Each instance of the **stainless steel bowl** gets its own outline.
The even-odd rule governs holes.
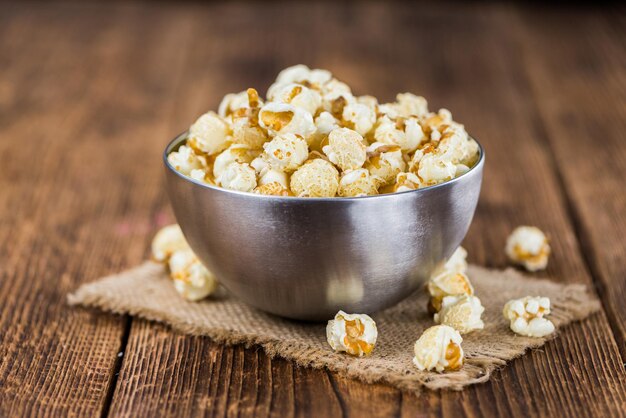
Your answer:
[[[277,315],[302,320],[328,320],[339,310],[358,313],[370,313],[392,306],[409,295],[425,281],[436,266],[452,254],[462,241],[470,225],[479,197],[484,161],[483,148],[478,163],[467,173],[446,183],[422,189],[400,193],[354,198],[305,198],[266,196],[229,190],[202,184],[180,174],[167,161],[167,155],[183,142],[186,134],[181,134],[166,147],[164,158],[168,193],[177,219],[191,247],[202,261],[231,293],[252,306]]]

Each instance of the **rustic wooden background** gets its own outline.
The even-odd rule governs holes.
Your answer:
[[[492,3],[269,3],[155,3],[0,3],[0,416],[117,416],[390,416],[490,416],[535,417],[625,416],[626,404],[626,249],[626,16],[624,9],[558,8],[537,10],[536,6]],[[66,307],[65,295],[81,283],[136,265],[146,258],[152,234],[172,217],[164,190],[160,155],[166,142],[204,111],[215,108],[224,94],[255,86],[264,91],[280,68],[297,63],[326,68],[351,84],[357,93],[369,93],[389,101],[396,92],[411,91],[428,97],[433,107],[446,106],[487,147],[487,163],[483,192],[474,223],[465,243],[473,262],[500,268],[507,265],[502,248],[507,234],[517,224],[536,224],[551,235],[554,254],[546,274],[556,281],[586,283],[603,300],[603,312],[564,330],[559,338],[498,372],[490,382],[460,392],[403,393],[384,385],[367,385],[322,371],[299,368],[284,360],[271,360],[260,350],[220,346],[205,338],[182,336],[149,321]]]

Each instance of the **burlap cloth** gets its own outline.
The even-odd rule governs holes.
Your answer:
[[[413,343],[425,329],[434,324],[426,309],[427,297],[424,291],[418,291],[394,307],[373,315],[379,332],[377,346],[370,357],[360,358],[333,352],[326,341],[325,324],[302,323],[283,319],[260,312],[225,294],[195,303],[185,301],[177,293],[161,265],[149,261],[135,268],[85,285],[67,297],[70,304],[94,307],[117,313],[125,313],[169,324],[173,328],[187,334],[208,336],[214,340],[228,344],[260,345],[271,356],[277,356],[294,361],[299,365],[326,369],[367,382],[384,382],[405,390],[442,389],[459,390],[468,385],[487,381],[494,370],[531,348],[541,347],[547,340],[543,338],[527,338],[513,334],[502,315],[502,308],[507,300],[528,295],[548,296],[552,303],[551,321],[559,328],[575,320],[579,320],[600,309],[598,301],[587,293],[583,285],[564,285],[544,280],[528,278],[514,270],[500,271],[471,266],[468,274],[485,308],[483,316],[486,328],[463,336],[462,346],[466,355],[466,362],[460,371],[446,373],[420,372],[412,365]]]

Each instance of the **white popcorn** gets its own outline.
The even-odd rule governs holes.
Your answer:
[[[329,71],[321,69],[311,69],[305,65],[299,64],[282,70],[278,75],[274,84],[278,86],[281,86],[286,84],[297,83],[314,87],[319,88],[332,80],[332,75]],[[273,95],[272,87],[269,88],[267,96],[270,97]]]
[[[256,175],[255,170],[246,163],[233,162],[226,167],[226,168],[216,180],[219,186],[229,189],[246,192],[252,192],[257,185]]]
[[[251,107],[250,104],[249,89],[235,94],[227,94],[222,100],[218,108],[218,113],[223,119],[240,109],[248,109]],[[258,99],[258,93],[256,97],[256,102],[252,103],[255,107],[262,106],[263,104],[262,100]]]
[[[178,150],[170,153],[167,157],[169,163],[179,172],[185,175],[189,176],[192,171],[198,169],[204,169],[206,165],[206,161],[203,157],[199,156],[188,146],[183,145],[178,148]]]
[[[463,364],[464,358],[464,353],[461,344],[463,340],[459,332],[451,327],[444,325],[439,325],[428,328],[415,343],[413,363],[420,371],[429,370],[435,370],[438,372],[450,371],[460,369]]]
[[[367,154],[367,159],[365,166],[371,174],[380,178],[383,186],[389,184],[396,180],[397,175],[406,169],[406,164],[403,158],[400,146],[396,145],[391,145],[375,142],[366,148]]]
[[[211,178],[208,173],[203,169],[195,169],[190,172],[189,177],[199,182],[207,184],[211,184],[212,183]]]
[[[319,92],[299,84],[287,84],[281,87],[271,96],[267,98],[274,102],[285,103],[302,108],[314,116],[321,105],[322,99]]]
[[[305,138],[315,133],[316,128],[311,113],[299,107],[285,103],[275,103],[271,102],[264,105],[259,112],[259,122],[260,126],[267,130],[271,135],[286,134],[288,133],[300,135]]]
[[[332,78],[331,80],[322,85],[322,91],[323,95],[327,95],[331,93],[347,93],[351,95],[351,88],[347,84],[336,79]]]
[[[160,262],[167,263],[172,254],[178,250],[187,249],[188,245],[178,224],[173,224],[161,228],[155,235],[151,244],[152,256],[153,260]]]
[[[444,270],[455,272],[465,273],[468,267],[468,264],[466,260],[467,256],[467,251],[460,245],[445,263],[443,267]]]
[[[299,135],[289,133],[278,135],[263,145],[264,151],[263,157],[271,167],[277,170],[288,172],[296,170],[307,158],[309,153],[307,142]]]
[[[360,357],[364,355],[368,355],[373,351],[377,338],[377,330],[376,325],[372,318],[364,314],[348,314],[340,310],[335,316],[333,320],[328,321],[326,330],[327,334],[327,341],[333,350],[339,352],[345,352],[351,355]]]
[[[343,171],[361,168],[366,160],[366,146],[364,145],[362,136],[353,130],[346,128],[339,128],[330,132],[328,139],[328,144],[322,147],[322,151],[327,155],[329,160],[336,165]]]
[[[471,296],[474,294],[474,290],[469,279],[465,274],[461,272],[443,269],[435,272],[428,282],[427,288],[430,295],[429,306],[429,311],[432,313],[437,312],[441,309],[443,298],[447,296],[461,296],[466,295]]]
[[[306,139],[310,147],[314,149],[320,149],[322,141],[326,139],[331,131],[340,127],[338,122],[332,114],[328,112],[323,111],[316,117],[314,123],[315,123],[316,131],[315,133]]]
[[[555,328],[553,323],[543,316],[550,314],[550,299],[546,297],[534,297],[528,296],[523,298],[511,300],[506,303],[503,310],[504,317],[510,321],[510,327],[512,331],[523,336],[534,337],[543,337],[549,335],[554,332]]]
[[[298,169],[292,174],[290,186],[292,191],[296,196],[303,197],[332,197],[336,195],[339,183],[339,174],[336,168],[329,162],[321,158],[316,158],[307,161]]]
[[[439,324],[447,325],[459,331],[459,333],[464,334],[480,329],[484,329],[484,324],[481,318],[484,308],[481,303],[479,298],[475,296],[461,295],[463,296],[447,296],[443,298],[440,311],[434,314],[434,321]]]
[[[439,127],[443,125],[450,125],[452,122],[452,116],[450,111],[446,109],[441,109],[436,113],[430,113],[423,119],[421,123],[423,130],[425,134],[430,136],[434,131],[438,131]],[[433,140],[437,141],[439,138]],[[440,133],[436,134],[440,136]]]
[[[338,195],[342,197],[354,197],[372,195],[378,194],[378,186],[381,182],[380,178],[373,176],[366,168],[359,168],[361,169],[348,170],[343,173],[339,182]]]
[[[250,163],[255,158],[258,153],[248,147],[248,146],[240,144],[233,144],[216,157],[213,166],[213,174],[216,179],[220,178],[228,166],[234,162],[243,163]]]
[[[406,191],[415,190],[422,187],[422,182],[420,178],[416,175],[412,173],[408,172],[402,172],[397,174],[395,183],[392,192],[402,192]]]
[[[169,265],[170,275],[174,282],[175,289],[186,299],[192,301],[197,301],[205,298],[214,292],[218,288],[218,283],[214,275],[200,262],[190,248],[175,251],[169,259]]]
[[[371,130],[376,122],[376,112],[365,104],[355,102],[349,103],[343,107],[342,116],[345,125],[364,136]]]
[[[435,185],[450,180],[455,177],[456,169],[456,165],[449,161],[433,153],[429,153],[422,157],[419,163],[419,168],[417,172],[418,176],[422,179],[425,185]]]
[[[516,228],[508,238],[506,244],[505,251],[510,260],[517,264],[524,266],[529,271],[538,271],[546,268],[551,250],[547,238],[543,232],[538,228],[530,226],[521,226]]]
[[[229,132],[227,124],[214,112],[208,112],[199,117],[196,121],[189,129],[187,144],[189,146],[197,152],[205,153],[211,155],[218,153],[228,146],[229,138]]]
[[[288,176],[285,172],[277,170],[271,168],[267,168],[269,169],[264,170],[262,176],[261,174],[258,181],[259,187],[271,183],[277,183],[284,187],[282,188],[287,188],[288,184]]]
[[[384,115],[379,121],[376,129],[374,133],[374,137],[377,142],[393,145],[399,145],[403,151],[409,153],[415,151],[425,138],[423,133],[421,127],[415,119],[401,119],[393,120]]]
[[[428,114],[428,107],[427,100],[423,97],[419,96],[409,93],[401,93],[396,96],[396,98],[398,105],[397,107],[398,113],[402,116],[407,118],[412,116],[423,117]]]
[[[350,92],[341,90],[335,90],[327,93],[322,97],[322,106],[323,110],[328,112],[332,114],[336,119],[342,119],[343,117],[344,108],[350,104],[357,102],[354,96]]]

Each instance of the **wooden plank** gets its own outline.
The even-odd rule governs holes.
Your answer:
[[[623,357],[626,360],[626,306],[623,302],[626,297],[626,246],[623,241],[626,234],[626,187],[623,180],[626,176],[626,59],[625,49],[626,29],[623,14],[616,13],[562,14],[555,11],[537,16],[524,14],[522,20],[526,30],[519,32],[533,94],[537,102],[541,119],[562,177],[562,184],[568,195],[570,210],[575,219],[577,233],[582,243],[582,251],[589,264]],[[569,25],[555,24],[565,19]]]
[[[176,57],[175,44],[182,40],[163,16],[151,26],[153,16],[139,8],[116,5],[104,8],[88,5],[5,5],[1,6],[0,71],[0,262],[0,416],[98,416],[107,407],[128,319],[67,307],[64,297],[81,283],[137,263],[145,257],[147,241],[156,221],[151,209],[160,188],[128,173],[141,171],[150,177],[160,173],[159,152],[150,146],[152,135],[161,136],[158,129],[164,108],[156,98],[166,94],[176,78],[176,67],[157,66],[158,62]],[[147,36],[161,30],[171,42],[141,50]],[[151,66],[151,73],[143,78],[136,73],[144,66]],[[157,130],[146,124],[136,129],[136,120],[150,120]]]
[[[177,132],[199,113],[216,106],[223,94],[253,85],[268,86],[273,74],[283,66],[299,62],[332,69],[339,77],[350,82],[358,93],[371,93],[390,100],[394,91],[415,91],[432,98],[435,105],[447,105],[487,147],[488,161],[484,192],[474,225],[466,241],[473,261],[502,268],[506,263],[502,248],[508,232],[519,223],[535,223],[553,235],[554,257],[547,273],[556,280],[591,283],[568,216],[565,202],[540,127],[514,37],[507,32],[512,13],[498,5],[417,7],[401,4],[391,8],[369,3],[360,7],[298,4],[280,6],[221,4],[196,12],[204,24],[194,29],[194,41],[177,98],[186,98],[174,111],[171,133]],[[311,370],[294,368],[284,361],[268,359],[260,352],[256,361],[248,349],[215,347],[205,340],[198,348],[194,337],[172,336],[168,331],[155,327],[134,324],[112,407],[113,416],[149,416],[155,412],[181,411],[216,416],[370,415],[495,416],[586,416],[621,415],[625,405],[624,369],[604,315],[600,314],[584,324],[565,329],[559,339],[511,364],[487,384],[473,387],[461,393],[426,393],[419,397],[381,385],[368,385]],[[205,373],[198,372],[208,357],[215,370]],[[191,358],[195,367],[176,367],[179,362]],[[176,370],[175,376],[163,378],[164,373]],[[184,394],[172,400],[171,392]],[[308,48],[297,49],[306,39]],[[160,354],[171,349],[176,355]],[[141,364],[149,365],[149,374]]]

